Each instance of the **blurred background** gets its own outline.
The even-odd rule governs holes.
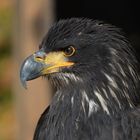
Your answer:
[[[41,78],[34,81],[28,82],[28,90],[26,90],[21,86],[19,78],[19,72],[21,64],[26,57],[32,53],[37,50],[42,38],[48,30],[52,23],[59,19],[73,17],[84,17],[101,20],[112,24],[122,28],[131,42],[136,52],[138,59],[140,59],[140,27],[139,29],[140,22],[139,17],[140,19],[138,3],[136,1],[114,0],[71,0],[41,0],[37,1],[31,0],[0,0],[0,140],[31,140],[38,118],[49,103],[52,97],[48,82],[41,79]]]

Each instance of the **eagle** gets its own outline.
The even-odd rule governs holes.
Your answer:
[[[71,18],[69,19],[62,19],[53,24],[39,46],[39,50],[25,59],[21,67],[20,74],[20,78],[23,85],[26,88],[27,81],[35,79],[42,76],[49,80],[54,93],[53,99],[40,118],[37,125],[34,135],[34,140],[140,140],[140,87],[139,63],[133,48],[120,29],[113,25],[96,20],[84,18]]]

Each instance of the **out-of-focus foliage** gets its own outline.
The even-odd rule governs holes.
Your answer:
[[[13,140],[12,135],[14,132],[15,123],[14,125],[15,120],[13,107],[12,103],[11,81],[12,73],[11,48],[13,48],[12,47],[11,43],[12,37],[12,15],[13,17],[12,6],[8,3],[5,2],[8,0],[0,0],[0,140]]]
[[[5,96],[10,93],[10,83],[11,79],[10,74],[10,69],[12,68],[8,67],[12,65],[10,65],[11,53],[11,38],[12,22],[12,8],[6,7],[5,8],[1,8],[0,11],[0,103],[1,105],[3,101],[1,100],[5,99]]]
[[[1,56],[0,56],[2,59],[4,55],[9,55],[10,53],[11,47],[10,42],[11,44],[11,38],[10,40],[11,36],[12,18],[12,10],[8,8],[9,9],[0,9],[0,55],[3,55]]]

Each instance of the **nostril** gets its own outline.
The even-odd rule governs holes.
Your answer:
[[[36,56],[36,58],[40,59],[44,59],[46,57]]]
[[[44,60],[46,56],[47,55],[43,52],[42,52],[39,51],[35,53],[35,58]]]

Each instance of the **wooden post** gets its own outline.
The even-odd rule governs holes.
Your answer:
[[[51,92],[49,86],[49,84],[45,81],[47,80],[41,79],[42,78],[26,83],[28,84],[28,88],[29,89],[25,90],[20,83],[19,74],[21,64],[25,58],[37,50],[40,42],[44,35],[47,31],[49,27],[53,20],[53,1],[51,0],[40,0],[36,1],[32,0],[16,0],[15,5],[15,12],[14,29],[14,33],[13,62],[14,71],[13,80],[13,89],[15,96],[15,102],[17,113],[17,122],[18,126],[17,135],[17,140],[32,140],[35,127],[40,116],[48,104],[51,98]]]

